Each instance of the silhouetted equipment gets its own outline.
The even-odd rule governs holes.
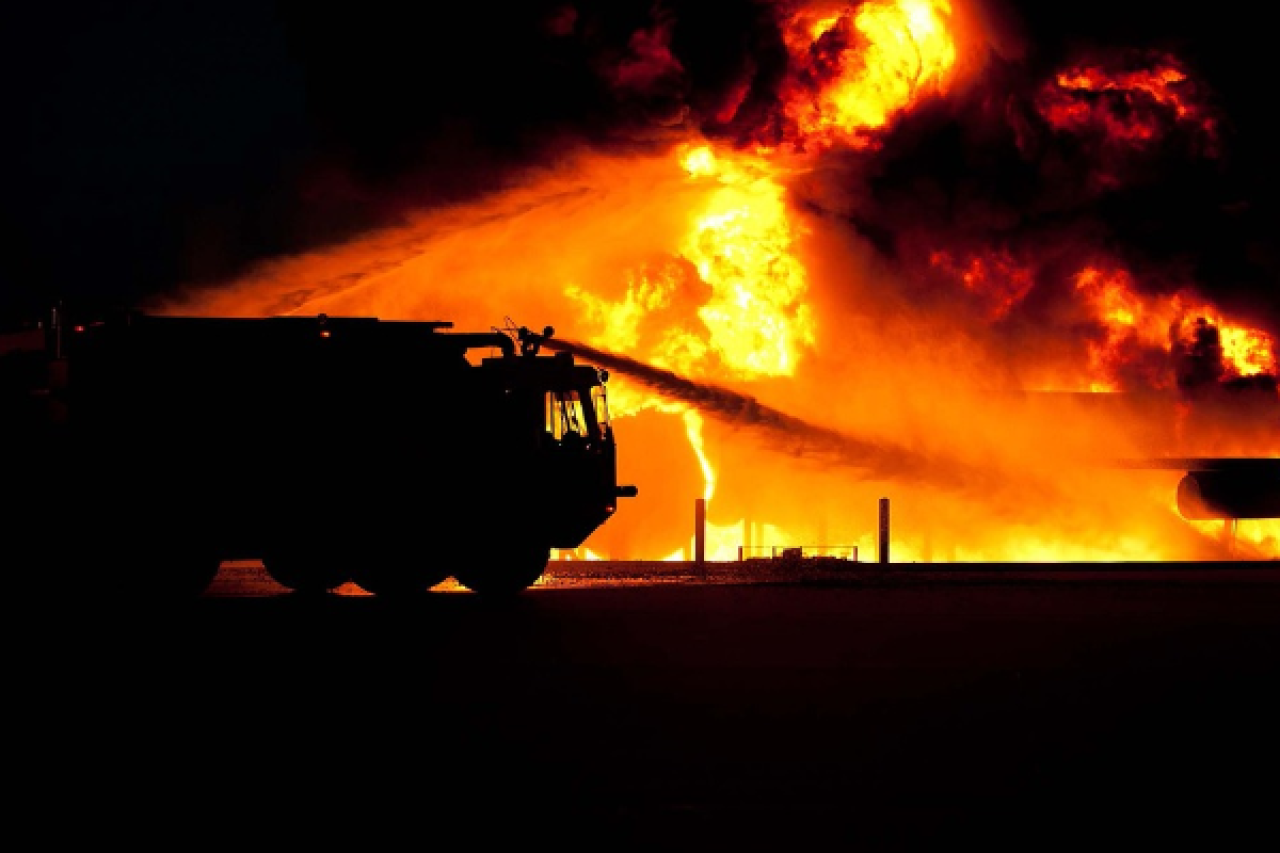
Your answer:
[[[1280,458],[1274,457],[1159,457],[1125,460],[1115,463],[1119,468],[1180,470],[1185,472],[1176,488],[1176,504],[1179,514],[1187,520],[1227,520],[1280,518]]]
[[[695,527],[694,550],[694,561],[700,565],[705,562],[706,507],[706,498],[696,498],[695,503]]]
[[[212,583],[222,561],[260,559],[274,580],[298,593],[324,593],[351,581],[379,597],[422,592],[451,577],[479,594],[512,594],[539,580],[554,548],[576,548],[615,513],[619,498],[635,496],[636,487],[619,485],[603,371],[564,352],[539,353],[552,328],[454,332],[450,322],[389,321],[363,317],[294,316],[261,318],[172,316],[133,311],[77,323],[55,311],[47,321],[0,344],[0,407],[10,456],[6,480],[22,484],[27,499],[7,523],[6,543],[28,543],[19,556],[55,588],[77,591],[200,594]]]
[[[878,563],[885,564],[890,563],[890,506],[888,498],[880,498],[878,502]]]
[[[1280,459],[1222,458],[1214,459],[1184,460],[1187,472],[1177,486],[1177,505],[1180,515],[1191,520],[1280,518]]]

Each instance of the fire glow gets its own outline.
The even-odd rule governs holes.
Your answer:
[[[706,558],[734,559],[740,547],[875,548],[877,500],[888,496],[893,504],[895,561],[1183,560],[1221,557],[1223,524],[1183,521],[1173,503],[1179,472],[1111,468],[1107,460],[1166,455],[1280,455],[1276,418],[1276,336],[1216,306],[1190,277],[1151,288],[1102,235],[1087,228],[1022,233],[994,214],[995,228],[938,216],[949,200],[924,183],[911,198],[871,202],[877,158],[894,155],[903,122],[923,113],[985,101],[967,96],[983,83],[982,34],[959,3],[932,0],[873,0],[861,3],[779,4],[777,25],[790,59],[769,100],[748,102],[746,82],[704,122],[689,121],[659,142],[617,150],[566,144],[555,159],[505,190],[448,207],[423,207],[403,221],[330,248],[272,261],[236,280],[172,297],[160,310],[211,315],[317,314],[452,321],[460,328],[488,328],[508,317],[611,356],[610,405],[620,443],[620,478],[641,491],[576,557],[634,559],[690,559],[695,498],[707,500]],[[1220,149],[1215,119],[1174,56],[1128,55],[1119,64],[1102,55],[1061,69],[1035,91],[1003,129],[1027,161],[1045,158],[1055,139],[1067,138],[1078,158],[1067,180],[1085,202],[1115,192],[1175,128],[1195,158],[1214,158]],[[669,48],[670,21],[658,20],[637,36],[609,79],[633,88],[684,70]],[[1239,387],[1265,400],[1263,429],[1188,416],[1187,392]],[[1273,520],[1242,520],[1235,531],[1238,552],[1260,558],[1280,557],[1280,526]],[[863,224],[885,212],[895,233],[891,252]],[[1095,402],[1147,395],[1158,402],[1144,408]]]

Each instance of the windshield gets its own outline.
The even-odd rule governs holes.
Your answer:
[[[568,391],[549,391],[546,396],[546,430],[557,440],[562,440],[567,436],[591,440],[598,437],[596,413],[592,407],[584,405],[582,395],[576,390]]]

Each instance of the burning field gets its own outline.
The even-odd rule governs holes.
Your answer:
[[[155,301],[155,311],[212,315],[328,314],[453,321],[457,329],[552,325],[559,345],[607,368],[622,480],[640,490],[576,555],[580,559],[677,560],[691,557],[695,500],[706,499],[707,559],[733,559],[740,547],[875,548],[878,500],[891,500],[896,561],[1159,561],[1280,557],[1280,519],[1188,521],[1175,508],[1180,471],[1129,463],[1173,457],[1280,457],[1276,302],[1202,260],[1226,244],[1221,223],[1163,215],[1190,195],[1229,217],[1233,195],[1223,172],[1233,153],[1229,117],[1189,63],[1164,45],[1081,44],[1047,57],[1024,45],[994,6],[961,0],[741,3],[755,16],[725,31],[687,24],[672,7],[656,4],[628,30],[601,34],[588,12],[565,5],[542,19],[532,39],[580,57],[612,104],[609,125],[547,135],[522,166],[493,176],[483,192],[442,200],[402,190],[391,215],[340,240],[262,261],[228,280],[197,283]],[[701,36],[731,54],[713,76],[694,59]]]

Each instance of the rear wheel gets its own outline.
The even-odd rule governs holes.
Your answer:
[[[360,535],[350,544],[355,557],[351,564],[351,580],[364,591],[382,598],[401,598],[422,595],[449,577],[449,565],[428,544],[447,524],[438,517],[430,527],[418,514],[420,508],[408,506],[399,500],[399,492],[379,493],[374,487],[369,492],[377,496],[361,509],[361,517],[353,522]]]
[[[358,560],[353,566],[352,580],[365,591],[380,597],[405,597],[424,593],[447,578],[448,571],[424,559],[420,555],[375,549]]]
[[[461,585],[478,594],[495,597],[516,595],[536,583],[545,570],[550,557],[550,547],[544,546],[516,543],[501,548],[488,565],[482,564],[460,565],[454,576]]]
[[[350,561],[332,551],[327,551],[322,547],[292,547],[273,550],[263,558],[263,565],[268,575],[278,584],[294,592],[306,594],[320,594],[330,592],[350,580]]]

